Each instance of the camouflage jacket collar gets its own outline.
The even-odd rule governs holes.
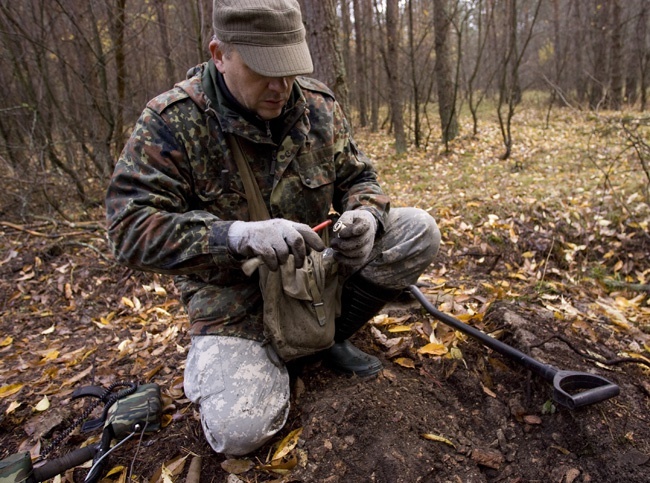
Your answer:
[[[294,82],[292,101],[279,121],[280,125],[271,130],[271,122],[259,119],[252,121],[249,115],[243,114],[234,108],[232,104],[221,91],[218,86],[213,84],[209,71],[210,67],[214,68],[214,64],[207,62],[190,71],[193,76],[176,85],[187,94],[202,111],[216,119],[222,131],[235,134],[257,143],[280,144],[292,128],[296,128],[306,136],[309,129],[307,102],[301,89],[297,82]],[[276,138],[279,142],[274,142],[273,130],[279,129],[280,135]]]

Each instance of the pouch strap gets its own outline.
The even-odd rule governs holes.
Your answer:
[[[262,196],[259,186],[255,179],[251,168],[249,164],[245,159],[237,138],[231,134],[226,134],[226,138],[230,149],[237,164],[237,166],[246,193],[249,210],[249,217],[251,221],[258,221],[267,220],[271,218]]]
[[[309,287],[310,293],[312,297],[312,306],[313,306],[317,316],[319,325],[322,327],[326,324],[326,316],[324,304],[321,292],[316,281],[316,277],[311,269],[309,272]]]

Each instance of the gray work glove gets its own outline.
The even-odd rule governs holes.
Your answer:
[[[371,252],[374,242],[377,229],[377,221],[370,211],[360,209],[347,211],[342,214],[334,228],[336,231],[336,237],[332,240],[331,245],[335,252],[335,258],[340,264],[345,265],[353,269],[357,269],[363,266]]]
[[[309,248],[321,252],[325,247],[319,235],[307,225],[283,219],[272,219],[263,221],[251,222],[237,221],[232,224],[228,232],[227,239],[228,247],[231,252],[246,257],[252,257],[259,256],[270,270],[276,271],[279,265],[284,264],[287,260],[290,253],[294,255],[296,268],[301,268]]]

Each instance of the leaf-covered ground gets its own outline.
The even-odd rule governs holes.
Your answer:
[[[165,406],[162,430],[128,442],[110,455],[108,481],[184,481],[192,459],[201,456],[201,481],[406,482],[555,481],[559,482],[650,481],[650,304],[650,254],[647,126],[633,120],[554,111],[547,126],[543,109],[527,108],[517,113],[513,157],[503,161],[498,127],[485,121],[477,137],[465,136],[453,142],[450,152],[413,149],[397,159],[388,136],[358,132],[357,141],[378,165],[381,180],[397,206],[416,206],[429,210],[438,220],[444,238],[439,258],[419,280],[421,289],[437,307],[556,367],[601,374],[621,386],[619,397],[573,411],[552,403],[549,383],[433,319],[406,293],[354,337],[359,346],[380,356],[386,367],[380,377],[365,381],[332,373],[315,358],[293,364],[293,405],[287,426],[275,439],[247,459],[213,454],[203,440],[197,414],[182,392],[183,361],[188,348],[187,317],[168,278],[117,267],[110,257],[102,228],[103,210],[70,210],[68,220],[40,215],[18,220],[4,212],[0,225],[0,459],[18,451],[43,452],[75,421],[89,401],[70,401],[74,388],[129,379],[161,385]],[[50,452],[50,459],[95,440],[98,434],[75,431]],[[61,481],[82,481],[87,470],[80,467],[61,476]]]

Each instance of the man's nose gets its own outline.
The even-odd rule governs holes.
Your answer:
[[[288,85],[288,81],[287,77],[273,77],[269,82],[269,89],[279,92],[285,92],[287,89]]]

